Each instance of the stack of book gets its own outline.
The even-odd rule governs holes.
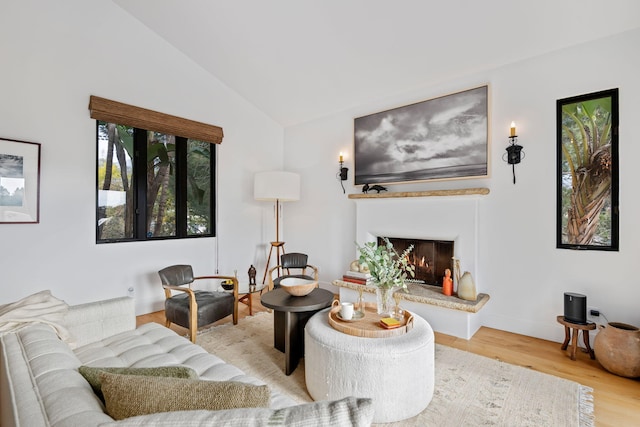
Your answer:
[[[370,273],[365,273],[354,271],[347,271],[343,276],[343,281],[347,282],[360,284],[364,285],[368,285],[372,284],[372,278]]]
[[[380,325],[386,329],[392,329],[397,328],[403,326],[401,322],[398,320],[394,318],[384,318],[380,319]]]

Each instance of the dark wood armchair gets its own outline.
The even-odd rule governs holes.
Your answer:
[[[230,276],[202,276],[194,277],[191,265],[173,265],[158,271],[166,295],[165,306],[166,326],[169,327],[173,323],[189,329],[191,341],[195,343],[197,329],[212,323],[229,315],[233,315],[233,323],[237,325],[238,317],[238,283],[237,278]],[[220,291],[205,291],[192,289],[192,284],[198,279],[226,279],[233,282],[233,289],[228,292]]]
[[[319,276],[318,267],[308,264],[308,255],[303,253],[289,253],[281,255],[280,265],[277,265],[270,269],[268,273],[268,280],[269,290],[279,287],[280,281],[285,278],[291,277],[296,278],[301,278],[318,281]],[[274,279],[273,275],[277,269],[278,274]],[[290,274],[292,269],[294,274]]]

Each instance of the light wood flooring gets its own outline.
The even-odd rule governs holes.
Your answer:
[[[593,388],[596,423],[597,427],[625,427],[640,426],[640,379],[628,379],[611,374],[602,368],[598,362],[589,358],[588,354],[578,351],[575,362],[571,360],[566,352],[560,349],[561,343],[557,343],[494,329],[482,327],[470,340],[466,340],[442,334],[436,332],[436,342],[445,345],[529,368],[541,372],[568,379]],[[165,324],[164,311],[138,316],[137,325],[152,322]],[[260,294],[253,294],[253,312],[266,311],[260,304]],[[243,304],[239,305],[239,321],[249,315],[249,308]],[[186,334],[188,330],[172,324],[171,329],[181,334]],[[231,316],[216,323],[216,325],[231,322]]]

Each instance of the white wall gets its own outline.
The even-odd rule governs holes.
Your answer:
[[[479,239],[478,291],[491,294],[491,299],[482,311],[484,325],[491,327],[558,341],[563,339],[563,328],[556,323],[555,316],[563,313],[563,293],[568,290],[588,295],[588,305],[598,307],[609,320],[640,325],[640,284],[635,274],[640,245],[640,202],[637,187],[640,175],[635,163],[640,156],[640,145],[636,143],[635,122],[640,115],[640,82],[637,77],[640,63],[637,47],[640,43],[640,30],[571,48],[408,93],[394,95],[375,103],[285,129],[285,168],[301,172],[303,200],[291,204],[285,221],[287,229],[287,247],[308,252],[312,262],[320,267],[321,279],[327,283],[340,276],[355,256],[355,202],[343,195],[335,175],[338,169],[338,151],[347,151],[346,166],[352,168],[353,118],[488,83],[491,95],[491,177],[486,179],[408,184],[389,187],[390,191],[424,190],[446,188],[488,187],[492,192],[480,200]],[[555,103],[557,99],[607,89],[620,88],[620,252],[559,250],[555,248],[556,218],[556,142]],[[517,185],[512,184],[511,168],[502,160],[511,120],[518,124],[519,143],[523,145],[527,158],[516,167]],[[352,186],[353,170],[349,170],[347,193],[360,192],[360,187]]]
[[[640,287],[633,273],[640,246],[640,227],[634,222],[640,215],[635,159],[640,158],[640,145],[635,143],[634,121],[640,114],[638,82],[640,30],[407,93],[391,95],[386,99],[284,130],[108,0],[51,2],[44,0],[27,0],[3,3],[0,18],[0,137],[42,142],[41,224],[29,225],[0,224],[0,305],[46,288],[72,304],[126,294],[131,285],[135,290],[139,313],[159,308],[163,297],[155,271],[174,262],[190,262],[202,274],[216,269],[216,238],[100,245],[95,244],[95,122],[89,118],[88,101],[92,94],[224,127],[225,139],[219,150],[219,271],[243,274],[253,262],[261,275],[268,242],[274,237],[271,205],[255,202],[252,197],[254,171],[284,168],[302,173],[302,200],[285,204],[283,231],[287,251],[307,251],[326,283],[339,276],[355,256],[355,202],[345,197],[336,178],[338,151],[346,151],[346,166],[350,167],[347,194],[361,190],[353,185],[352,148],[353,118],[486,83],[491,85],[492,178],[482,180],[411,184],[391,187],[391,191],[486,186],[492,193],[480,201],[480,251],[477,282],[479,290],[490,294],[492,299],[483,310],[485,325],[558,341],[562,339],[562,328],[555,323],[555,315],[562,313],[562,292],[571,291],[587,294],[590,305],[599,307],[609,319],[640,325]],[[556,99],[614,87],[620,87],[620,252],[576,252],[555,249],[555,103]],[[526,158],[516,169],[518,184],[511,184],[511,169],[502,160],[510,121],[518,122],[519,142],[525,146]]]
[[[89,95],[95,95],[223,127],[226,138],[218,149],[219,268],[221,273],[232,273],[235,268],[243,277],[256,258],[265,258],[256,250],[271,239],[272,222],[262,219],[272,210],[253,200],[253,175],[255,171],[282,168],[283,129],[108,0],[51,2],[44,0],[27,0],[18,2],[4,2],[0,18],[0,137],[39,142],[42,146],[40,223],[28,225],[0,224],[0,304],[15,300],[42,289],[51,289],[55,295],[71,303],[124,295],[129,287],[134,287],[138,313],[160,308],[164,297],[156,271],[172,263],[191,263],[197,275],[211,273],[216,269],[216,238],[95,245],[95,222],[96,126],[88,111]]]

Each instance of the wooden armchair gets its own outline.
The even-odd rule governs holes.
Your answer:
[[[318,268],[307,263],[309,255],[301,253],[289,253],[281,255],[280,265],[276,265],[268,271],[268,282],[269,290],[279,287],[280,281],[285,278],[301,278],[318,281],[319,275]],[[278,276],[274,279],[273,275],[276,270],[278,271]],[[290,269],[292,269],[299,274],[291,274]],[[312,275],[307,274],[307,269],[311,270]],[[282,270],[282,275],[279,274]]]
[[[237,278],[230,276],[202,276],[194,277],[192,267],[188,265],[173,265],[158,271],[166,295],[165,306],[166,326],[169,327],[173,323],[189,329],[191,341],[195,343],[197,329],[212,323],[229,315],[233,315],[233,323],[237,325],[238,317],[238,283]],[[233,281],[233,292],[192,290],[192,283],[200,279],[225,279]]]

